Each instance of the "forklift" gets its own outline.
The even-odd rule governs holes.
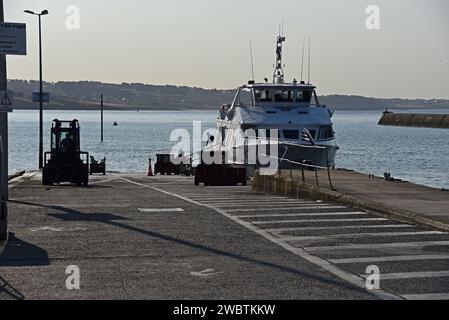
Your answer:
[[[62,121],[55,119],[52,124],[51,133],[51,152],[45,152],[45,164],[43,169],[42,178],[43,185],[52,185],[56,183],[67,182],[81,186],[87,186],[89,177],[89,153],[80,151],[80,128],[78,120],[66,121]]]

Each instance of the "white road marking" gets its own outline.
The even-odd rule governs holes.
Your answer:
[[[64,230],[61,228],[51,227],[47,226],[43,226],[41,227],[33,228],[29,229],[33,232],[45,231],[49,231],[60,232]]]
[[[380,275],[380,279],[383,280],[396,280],[401,279],[420,278],[424,278],[445,277],[449,277],[449,271],[430,271],[426,272],[415,272],[393,273],[383,273]],[[361,277],[365,278],[371,276],[368,274],[362,274]]]
[[[405,248],[410,247],[436,246],[445,245],[449,245],[449,241],[425,241],[423,242],[414,242],[392,243],[384,243],[362,244],[351,244],[336,246],[309,247],[306,247],[305,249],[312,252],[319,251],[338,250],[343,249],[341,250],[354,249],[375,249],[384,248],[401,247]]]
[[[278,233],[292,231],[302,231],[323,230],[330,230],[353,229],[360,229],[383,228],[406,228],[417,227],[413,225],[402,224],[396,225],[373,225],[369,224],[371,225],[354,225],[340,226],[318,227],[302,227],[280,228],[276,228],[264,229],[267,231],[273,233]]]
[[[402,295],[405,299],[410,300],[449,300],[449,293],[429,293],[427,294],[412,294]]]
[[[200,199],[210,200],[210,199],[219,201],[222,200],[234,200],[235,196],[230,198],[229,193],[223,195],[209,194],[200,194],[196,193],[195,195],[190,194],[186,194],[182,193],[184,194],[180,194],[181,196],[188,197],[195,200],[202,200]],[[299,200],[297,199],[286,198],[280,197],[268,196],[260,200]],[[257,197],[253,196],[249,196],[250,199],[257,199]],[[314,201],[309,200],[305,200],[305,201],[314,202]]]
[[[205,201],[201,199],[199,199],[196,201],[213,205],[232,205],[236,206],[245,205],[251,205],[258,204],[269,205],[273,206],[273,205],[277,204],[277,202],[273,202],[273,200],[239,200],[241,199],[236,200],[214,201]],[[302,201],[283,201],[282,205],[287,204],[287,205],[296,204],[306,204],[315,205],[319,206],[324,204],[317,204],[312,202]]]
[[[64,228],[55,227],[43,226],[42,227],[32,228],[28,229],[32,232],[49,231],[55,232],[59,232],[66,231],[64,232],[80,231],[84,231],[88,230],[87,228],[83,227]]]
[[[404,261],[408,261],[431,260],[440,260],[449,259],[449,254],[444,254],[442,255],[410,255],[396,256],[374,257],[351,258],[333,259],[327,259],[331,262],[337,264],[365,263],[385,262]]]
[[[220,273],[222,272],[215,272],[215,270],[213,269],[205,269],[205,270],[197,272],[190,272],[190,275],[200,277],[209,277]]]
[[[321,213],[298,213],[278,214],[264,214],[256,215],[258,214],[252,215],[236,215],[236,217],[241,218],[248,218],[267,217],[278,217],[299,216],[331,216],[352,215],[367,215],[367,213],[365,212],[329,212],[323,213],[319,212]]]
[[[445,234],[444,232],[436,231],[424,231],[420,232],[396,232],[374,233],[368,233],[346,234],[325,235],[315,236],[285,236],[281,237],[286,241],[295,241],[312,240],[316,240],[335,239],[349,237],[347,238],[358,237],[369,237],[382,236],[386,237],[403,236],[430,235],[441,234]]]
[[[200,202],[225,208],[234,209],[231,207],[242,207],[242,209],[247,209],[245,208],[250,207],[252,209],[265,208],[269,208],[276,204],[272,202],[265,203],[261,202],[255,203],[217,203],[219,204],[213,203],[209,203],[201,201],[198,202]],[[284,208],[289,208],[297,206],[304,206],[312,208],[319,208],[326,207],[326,204],[318,204],[302,202],[293,202],[291,203],[283,203],[282,206]],[[240,208],[235,208],[238,209]]]
[[[277,207],[263,208],[233,209],[226,209],[223,211],[230,212],[242,212],[261,211],[283,211],[288,210],[313,209],[345,209],[348,207],[342,206],[329,206],[323,205],[325,206],[309,205],[303,205],[305,206],[289,207]]]
[[[147,212],[145,213],[152,212],[181,212],[185,211],[181,208],[139,208],[137,209],[141,212]]]
[[[264,230],[260,229],[248,222],[242,220],[229,214],[224,210],[208,205],[202,204],[198,202],[174,193],[166,191],[162,189],[134,181],[118,176],[121,179],[130,183],[154,190],[183,200],[193,204],[206,207],[219,213],[231,220],[243,226],[249,230],[254,232],[265,238],[296,255],[322,268],[344,280],[362,289],[366,290],[366,285],[364,279],[354,274],[345,271],[332,264],[326,260],[320,258],[308,252],[301,248],[295,247],[275,237]],[[383,299],[401,299],[401,297],[395,294],[381,290],[372,290],[367,292]]]
[[[348,222],[369,221],[384,221],[388,219],[380,218],[359,218],[357,219],[308,219],[288,220],[284,220],[262,221],[251,221],[251,223],[255,225],[272,224],[296,223],[300,223],[319,222]]]

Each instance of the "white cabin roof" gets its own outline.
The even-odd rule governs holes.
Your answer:
[[[245,125],[265,127],[306,126],[321,126],[332,125],[329,110],[325,107],[308,107],[285,108],[269,107],[236,107],[232,122]]]
[[[268,89],[273,88],[279,89],[280,88],[285,88],[285,89],[289,88],[296,89],[300,88],[312,90],[316,88],[315,86],[311,84],[297,83],[255,83],[253,84],[248,84],[241,87],[242,88],[249,88],[251,89],[264,88]]]

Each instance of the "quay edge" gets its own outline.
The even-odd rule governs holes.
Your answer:
[[[319,200],[326,202],[331,202],[344,204],[356,209],[362,209],[374,212],[403,222],[436,228],[443,231],[449,231],[449,224],[429,218],[402,208],[388,206],[375,201],[371,201],[350,196],[338,191],[324,188],[308,183],[277,175],[273,176],[261,175],[256,171],[252,183],[252,189],[256,192],[296,198],[302,198],[316,201]]]

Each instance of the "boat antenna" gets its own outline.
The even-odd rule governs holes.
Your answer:
[[[276,62],[275,69],[273,75],[273,83],[283,83],[284,81],[284,73],[282,67],[282,44],[287,39],[283,36],[279,35],[277,38],[276,51]]]
[[[308,55],[309,53],[308,62],[308,84],[310,84],[310,80],[311,68],[311,39],[309,35],[309,50]]]
[[[252,47],[252,43],[250,40],[250,49],[251,65],[252,77],[252,81],[255,81],[254,72],[253,54]]]
[[[302,51],[301,68],[301,75],[300,80],[303,81],[303,73],[304,63],[305,47],[305,37],[303,40]]]

